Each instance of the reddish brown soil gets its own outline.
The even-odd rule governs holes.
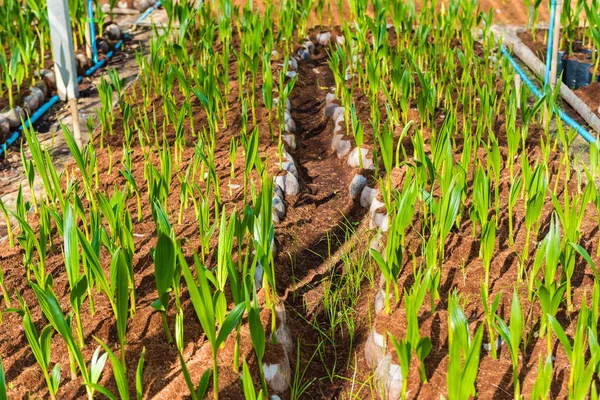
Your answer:
[[[522,42],[528,47],[544,62],[545,60],[547,49],[547,39],[548,29],[537,29],[533,38],[531,31],[520,31],[517,35]],[[573,52],[580,52],[585,49],[590,48],[582,45],[581,39],[585,33],[583,29],[580,28],[576,36],[578,38],[572,45]],[[565,40],[561,39],[559,50],[568,53],[571,48]],[[565,54],[565,57],[580,57],[576,54]]]
[[[290,355],[293,372],[298,356],[301,372],[306,369],[305,381],[315,380],[306,394],[309,398],[342,398],[352,393],[361,398],[372,398],[367,381],[372,373],[364,361],[364,343],[372,322],[399,337],[403,337],[405,320],[403,307],[395,307],[391,316],[372,316],[372,303],[379,274],[369,261],[363,264],[377,279],[364,281],[352,316],[356,327],[351,337],[347,328],[337,329],[325,342],[316,327],[327,330],[327,310],[320,305],[327,285],[342,284],[345,276],[343,261],[323,269],[329,256],[348,243],[353,256],[363,253],[368,243],[365,212],[348,198],[347,189],[353,172],[332,154],[329,147],[333,125],[323,117],[322,109],[326,92],[319,88],[333,86],[333,79],[327,65],[324,49],[316,57],[300,67],[300,80],[291,94],[292,114],[298,126],[298,149],[293,154],[300,171],[302,191],[296,198],[286,199],[288,213],[284,221],[276,226],[278,291],[285,299],[293,339],[300,341],[300,355]],[[133,259],[138,298],[136,314],[128,325],[127,363],[130,386],[132,391],[136,364],[143,346],[147,349],[143,394],[148,398],[173,398],[186,396],[187,388],[182,378],[175,348],[166,343],[159,315],[150,306],[156,297],[152,260],[149,253],[156,240],[145,187],[141,187],[144,214],[142,222],[134,224],[136,254]],[[445,392],[447,357],[447,336],[446,311],[448,294],[455,288],[462,294],[472,331],[483,322],[479,289],[483,269],[477,256],[478,242],[472,238],[472,227],[468,217],[468,201],[462,214],[460,227],[454,228],[446,242],[446,256],[442,269],[441,297],[434,312],[424,305],[419,317],[421,333],[432,338],[433,352],[425,361],[429,384],[419,385],[414,361],[410,377],[410,395],[435,399]],[[43,379],[24,338],[19,316],[7,313],[0,327],[0,348],[12,398],[48,396]],[[497,252],[492,264],[492,294],[502,291],[501,315],[507,318],[511,294],[516,281],[516,251],[521,252],[525,234],[523,205],[519,202],[515,212],[516,245],[509,246],[505,214],[508,189],[508,171],[505,167],[501,179],[501,225],[498,233]],[[235,102],[237,86],[232,81],[231,106],[228,115],[229,126],[218,133],[216,161],[224,203],[229,211],[242,203],[240,191],[229,193],[229,139],[240,134],[240,108]],[[210,352],[184,289],[181,299],[185,315],[185,358],[195,383],[210,364]],[[512,396],[510,362],[504,346],[499,362],[483,354],[477,388],[481,398],[507,398]],[[110,307],[98,293],[94,298],[97,313],[91,315],[87,301],[82,312],[86,337],[85,358],[89,359],[95,347],[92,335],[106,341],[113,349],[117,348],[116,328]],[[25,283],[21,252],[3,243],[0,258],[9,292],[19,291],[32,309],[38,328],[42,326],[39,310],[32,292]],[[114,167],[110,174],[107,150],[98,150],[101,181],[99,191],[109,193],[125,184],[116,164],[121,156],[122,119],[118,115],[114,136],[106,139],[112,148]],[[219,355],[221,397],[236,399],[242,396],[238,376],[232,369],[232,343],[231,338]],[[61,339],[55,335],[52,344],[52,363],[61,363],[64,382],[59,391],[59,398],[73,398],[85,396],[79,379],[68,382],[68,355]],[[65,311],[69,309],[67,281],[64,272],[60,238],[55,237],[56,245],[47,262],[48,270],[55,278],[55,290]],[[535,376],[537,357],[544,348],[542,341],[532,340],[521,360],[523,393],[529,393]],[[183,223],[175,225],[178,238],[188,238],[191,242],[185,246],[186,256],[199,246],[193,209],[184,211]],[[565,396],[568,373],[566,355],[560,350],[556,353],[554,397]],[[260,106],[257,121],[261,128],[260,158],[276,159],[276,145],[268,139],[265,108]],[[574,301],[578,301],[591,284],[589,267],[581,263],[574,278]],[[582,230],[594,258],[598,236],[594,209],[590,208]],[[421,261],[417,233],[421,215],[417,212],[407,242],[408,254],[414,254],[417,263]],[[531,127],[526,153],[533,160],[539,157],[539,130]],[[256,365],[245,325],[241,332],[242,357],[247,358],[255,371]],[[135,181],[143,182],[143,162],[138,142],[133,144]],[[174,179],[170,200],[170,220],[175,222],[179,201],[179,181]],[[507,156],[502,112],[493,123],[499,138],[504,164]],[[407,256],[399,285],[408,289],[412,283],[412,259]],[[560,153],[553,153],[550,162],[551,188],[557,176]],[[205,113],[197,102],[194,109],[194,123],[197,128],[205,123]],[[559,315],[559,320],[571,334],[576,313]],[[194,147],[185,149],[176,169],[185,171]],[[239,148],[236,164],[237,177],[231,183],[241,183],[240,169],[243,165],[243,152]],[[115,386],[108,367],[100,383],[115,392]],[[547,197],[541,233],[547,228],[552,202]],[[153,106],[162,125],[162,98],[155,96]],[[359,117],[368,128],[368,107],[358,107]],[[399,187],[404,180],[403,170],[394,171],[394,186]],[[347,236],[343,225],[350,225],[361,234],[354,239]],[[522,288],[518,288],[526,310],[529,306]],[[128,207],[135,216],[135,199],[129,199]],[[443,123],[442,110],[436,112],[436,123]],[[190,144],[195,140],[194,135],[186,129]],[[108,266],[108,255],[103,253],[102,264]],[[480,148],[479,159],[485,159],[485,151]],[[169,322],[172,327],[174,316],[171,308]],[[528,329],[535,325],[535,321],[527,321]],[[208,265],[215,265],[211,254]],[[174,132],[168,132],[168,139],[172,140]],[[365,138],[373,140],[369,130]],[[568,187],[574,191],[573,179]]]
[[[600,82],[592,82],[589,86],[583,87],[576,90],[576,93],[580,99],[582,99],[599,118],[600,116]]]
[[[517,35],[520,40],[535,53],[538,58],[543,61],[545,60],[547,48],[547,30],[543,29],[537,29],[535,35],[535,40],[532,36],[532,32],[528,31],[523,31],[518,33]]]
[[[481,11],[494,13],[493,19],[495,24],[521,26],[525,26],[529,20],[528,13],[528,8],[522,0],[482,0],[477,2]],[[338,25],[350,17],[348,2],[344,2],[341,11],[338,7],[339,1],[325,0],[323,11],[324,25]],[[538,22],[547,22],[549,18],[548,10],[542,6],[539,10],[539,17]],[[443,0],[436,3],[437,9],[441,10],[444,6],[447,10],[449,4],[449,0]],[[421,0],[414,1],[416,12],[420,11],[425,1]],[[309,24],[319,24],[316,15],[312,15]],[[244,0],[234,0],[233,3],[241,7],[246,3]],[[264,9],[263,2],[258,2],[254,5],[262,11]],[[373,14],[373,6],[369,2],[368,9],[369,13]],[[273,2],[278,5],[278,0]]]

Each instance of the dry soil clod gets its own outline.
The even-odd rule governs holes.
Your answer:
[[[10,128],[16,128],[20,125],[21,121],[21,117],[25,117],[26,116],[25,111],[21,107],[17,106],[14,108],[9,110],[2,114],[0,114],[0,118],[1,117],[5,118],[8,121]]]
[[[10,134],[10,126],[9,122],[4,116],[0,115],[0,134],[7,135],[9,132]]]

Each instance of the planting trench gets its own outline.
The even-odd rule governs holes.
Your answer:
[[[368,228],[385,228],[386,217],[373,202],[371,187],[376,187],[369,170],[361,171],[348,162],[355,146],[350,137],[335,137],[344,126],[330,89],[334,85],[324,46],[318,46],[311,60],[298,63],[298,80],[290,97],[290,116],[295,122],[295,146],[286,147],[291,157],[281,173],[275,165],[273,172],[276,178],[296,173],[300,192],[284,195],[285,212],[277,216],[278,222],[275,226],[277,288],[286,309],[285,317],[278,320],[289,328],[286,345],[269,345],[265,363],[275,375],[282,369],[289,368],[286,373],[293,381],[296,359],[300,359],[300,373],[306,368],[304,383],[316,378],[308,392],[313,398],[336,398],[354,390],[345,381],[352,371],[346,367],[351,363],[360,382],[375,381],[374,386],[383,386],[388,398],[396,397],[386,379],[397,379],[396,358],[390,345],[374,359],[368,347],[375,342],[386,341],[386,330],[401,338],[406,326],[402,307],[393,308],[391,316],[370,313],[379,293],[379,274],[363,285],[364,291],[352,301],[357,328],[352,336],[343,328],[326,337],[321,333],[327,323],[323,300],[328,286],[344,279],[344,257],[368,249],[371,237]],[[136,254],[134,264],[139,299],[137,313],[129,324],[127,357],[129,382],[134,382],[136,362],[143,346],[148,350],[144,375],[145,396],[155,398],[174,398],[187,391],[179,366],[176,349],[166,344],[159,314],[150,306],[156,297],[150,250],[156,243],[150,205],[143,193],[144,222],[134,224]],[[442,271],[442,296],[435,311],[424,311],[419,319],[422,334],[432,337],[433,350],[425,365],[430,384],[421,386],[414,367],[409,378],[410,394],[434,398],[444,393],[447,360],[446,295],[454,288],[476,298],[479,292],[478,280],[461,276],[461,264],[470,266],[472,277],[479,278],[482,268],[476,256],[477,241],[471,238],[472,227],[465,216],[463,224],[452,232],[447,244],[448,253]],[[0,337],[5,338],[0,347],[15,396],[23,396],[30,391],[43,398],[44,386],[35,362],[28,350],[16,315],[5,315],[5,322],[0,327]],[[185,291],[181,297],[186,323],[184,356],[195,382],[210,365],[210,350]],[[239,107],[233,106],[228,115],[233,124],[219,133],[216,161],[228,210],[241,204],[239,189],[240,177],[230,180],[227,147],[230,136],[239,134]],[[482,397],[511,397],[501,389],[510,384],[510,363],[504,350],[498,363],[483,355],[478,390]],[[84,331],[87,335],[84,355],[88,360],[94,348],[92,334],[114,344],[117,337],[108,305],[101,300],[96,302],[96,314],[92,319],[85,305]],[[499,234],[499,250],[492,269],[499,274],[492,284],[492,291],[510,293],[515,280],[516,256],[507,245],[507,226],[502,224]],[[240,398],[241,389],[238,374],[231,370],[233,335],[219,354],[221,398]],[[13,248],[1,257],[9,288],[23,293],[27,303],[34,301],[24,282],[20,253]],[[192,241],[185,247],[186,257],[198,246],[197,229],[192,209],[184,212],[181,224],[175,224],[176,236]],[[62,257],[59,248],[48,262],[49,270],[56,277],[55,288],[64,309],[68,309],[68,285],[62,273]],[[106,152],[100,152],[101,192],[110,193],[113,186],[122,187],[126,181],[115,171],[109,172],[110,157]],[[523,372],[524,389],[531,385],[532,367],[544,344],[533,341]],[[241,333],[241,356],[249,360],[253,374],[257,369],[245,320]],[[57,338],[53,342],[53,362],[60,362],[66,376],[68,361],[63,344]],[[84,395],[78,380],[61,385],[60,397],[69,398]],[[409,288],[413,283],[410,274],[413,260],[407,257],[400,282],[400,288]],[[260,154],[276,160],[276,147],[261,135]],[[481,322],[481,310],[476,301],[464,308],[472,323]],[[420,259],[419,237],[415,233],[407,238],[409,253]],[[538,155],[538,131],[533,132],[526,146],[532,157]],[[135,157],[134,177],[143,181],[142,161],[139,152]],[[352,182],[370,185],[368,189],[355,189],[360,196],[353,200],[349,195]],[[284,398],[290,394],[289,383],[279,379],[280,388],[273,391]],[[108,140],[115,149],[119,148],[122,127],[115,126],[115,137]],[[356,100],[360,119],[368,120],[368,113],[359,96]],[[107,367],[101,383],[114,391],[115,387]],[[508,190],[508,178],[503,171],[500,197],[505,200]],[[502,137],[502,115],[496,121],[504,158],[506,154]],[[394,186],[399,187],[403,179],[403,170],[393,173]],[[564,393],[566,384],[558,379],[552,393]],[[563,376],[566,363],[564,354],[558,352],[557,357]],[[266,132],[265,113],[261,111],[258,120],[262,132]],[[578,296],[586,288],[582,283],[588,278],[583,272],[579,278]],[[517,224],[517,243],[523,243],[523,225]],[[201,123],[205,115],[198,104],[196,122]],[[178,204],[178,190],[174,190],[168,203]],[[585,232],[593,231],[595,221],[586,221]],[[193,149],[186,149],[182,159],[188,161],[193,153]],[[556,172],[559,156],[553,155],[551,166]],[[242,157],[237,157],[236,170],[243,168]],[[377,395],[367,390],[359,394],[367,398]],[[266,327],[270,323],[264,311],[261,316]],[[517,208],[516,220],[523,216],[523,208]],[[547,226],[550,211],[546,209],[543,220]],[[155,98],[156,108],[160,114],[160,98]],[[135,209],[135,199],[130,199],[129,208]],[[296,354],[297,340],[300,344],[300,355]],[[170,312],[169,323],[173,325],[174,315]],[[571,316],[560,315],[561,323]],[[372,331],[384,337],[376,340]],[[437,121],[444,120],[438,109]],[[112,156],[119,160],[119,149]],[[364,173],[365,181],[355,177]],[[103,254],[103,265],[109,261]],[[419,223],[417,214],[413,223]],[[286,363],[290,365],[271,368]]]

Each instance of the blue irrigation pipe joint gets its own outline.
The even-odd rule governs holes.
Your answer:
[[[543,94],[529,78],[510,54],[504,45],[501,45],[501,52],[509,61],[511,65],[537,98],[541,98]],[[557,106],[555,106],[555,111],[564,122],[572,128],[576,130],[578,134],[582,136],[587,142],[591,143],[597,140],[595,136],[594,136],[568,115]]]

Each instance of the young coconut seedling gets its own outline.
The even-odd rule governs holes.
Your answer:
[[[397,282],[402,268],[402,254],[403,248],[401,244],[401,236],[403,232],[401,225],[403,221],[402,215],[407,213],[406,209],[398,207],[391,223],[384,254],[374,249],[370,249],[371,255],[377,263],[385,280],[385,311],[387,315],[391,313],[390,301],[391,295],[391,289],[393,286],[395,302],[397,304],[400,300],[398,284]]]
[[[77,373],[77,369],[79,369],[89,399],[93,399],[93,391],[87,384],[91,382],[89,373],[82,353],[73,336],[70,317],[65,318],[57,298],[49,284],[45,289],[35,283],[30,283],[33,289],[43,314],[54,328],[64,340],[68,349],[71,366],[71,372],[72,378],[76,378]]]
[[[12,249],[15,246],[14,235],[8,209],[7,208],[4,202],[0,196],[0,209],[2,212],[4,219],[5,225],[7,230],[7,234],[9,239],[9,244]]]
[[[529,297],[532,301],[533,293],[533,284],[542,266],[542,264],[545,260],[545,268],[543,281],[536,281],[537,285],[537,293],[543,313],[540,322],[540,337],[547,336],[547,354],[550,355],[552,346],[551,335],[548,331],[548,322],[547,315],[555,316],[562,301],[565,290],[565,283],[557,283],[555,278],[561,249],[560,227],[555,214],[553,215],[551,221],[549,232],[539,245],[534,262],[533,268],[529,277]]]
[[[552,199],[556,213],[562,224],[564,232],[563,243],[578,243],[581,233],[580,229],[585,213],[587,206],[596,194],[592,184],[588,184],[583,194],[569,194],[568,185],[565,185],[563,192],[563,206],[553,194]],[[572,301],[571,286],[572,277],[575,269],[575,250],[572,246],[564,245],[560,259],[566,285],[567,309],[571,312],[574,308]]]
[[[217,354],[219,349],[233,330],[237,325],[246,307],[246,303],[237,304],[227,315],[224,319],[217,334],[216,313],[216,307],[210,287],[209,280],[214,281],[215,279],[211,272],[207,270],[201,265],[197,267],[198,275],[197,281],[193,276],[179,246],[177,246],[178,261],[180,265],[189,291],[192,304],[212,350],[213,364],[213,393],[215,400],[219,397],[218,374],[218,365]]]
[[[184,337],[183,310],[179,308],[176,315],[175,326],[175,340],[183,376],[190,393],[192,400],[199,400],[204,398],[210,382],[211,372],[209,368],[203,373],[197,388],[194,385],[192,381],[191,376],[184,358]]]
[[[21,297],[19,296],[21,303],[21,310],[14,310],[23,318],[23,329],[31,350],[36,360],[42,371],[48,390],[51,399],[55,399],[60,383],[61,373],[60,364],[56,363],[50,371],[51,353],[51,342],[54,328],[50,325],[46,325],[39,334],[34,323],[29,309]]]
[[[80,266],[79,251],[77,231],[77,219],[74,213],[71,204],[67,203],[63,224],[64,242],[64,255],[66,272],[69,285],[71,292],[69,299],[75,316],[78,336],[78,344],[80,348],[84,348],[84,334],[81,319],[80,309],[87,293],[88,285],[87,276],[80,273]]]
[[[457,399],[468,399],[476,395],[475,383],[477,378],[479,365],[481,346],[483,335],[483,326],[480,326],[472,338],[469,332],[468,321],[460,305],[460,299],[455,290],[449,300],[448,330],[449,334],[449,361],[447,378],[448,394],[448,399],[452,400]],[[496,344],[492,342],[492,347]]]
[[[497,314],[497,310],[501,299],[501,292],[497,293],[492,303],[489,305],[489,288],[481,284],[481,294],[486,325],[488,333],[490,352],[494,360],[496,360],[498,356],[498,345],[497,347],[498,338],[495,326],[495,319]]]
[[[392,339],[400,360],[403,373],[403,377],[408,377],[411,356],[413,349],[416,354],[419,364],[419,374],[421,383],[427,383],[427,378],[424,363],[424,359],[428,356],[432,348],[431,340],[427,337],[421,337],[419,330],[418,314],[431,283],[431,268],[425,272],[418,271],[415,277],[415,282],[409,291],[405,291],[405,306],[407,322],[406,340],[398,342],[393,337]],[[403,384],[403,389],[407,386]]]
[[[566,334],[559,322],[553,317],[548,315],[549,322],[553,330],[560,342],[570,362],[569,378],[568,385],[570,398],[585,398],[589,393],[593,378],[594,372],[600,359],[600,348],[597,339],[589,326],[590,321],[589,316],[589,311],[586,300],[583,298],[572,345]],[[591,356],[586,366],[586,351],[589,345],[591,352]]]
[[[532,400],[544,400],[550,397],[550,392],[552,380],[553,364],[551,355],[548,355],[544,362],[542,355],[539,356],[538,365],[537,376],[532,390],[531,397]]]
[[[513,386],[514,392],[514,399],[517,400],[521,398],[520,381],[518,371],[518,367],[519,359],[518,355],[522,340],[523,318],[523,312],[521,307],[516,289],[513,292],[509,326],[498,316],[496,316],[496,320],[495,327],[499,334],[507,345],[509,349],[512,363]]]
[[[523,279],[525,262],[529,256],[529,248],[532,228],[534,224],[539,224],[539,221],[545,200],[548,182],[547,177],[542,164],[537,164],[535,168],[527,175],[525,175],[525,186],[527,194],[525,219],[526,231],[526,239],[522,256],[522,260],[519,266],[519,274],[518,272],[519,281]],[[537,232],[537,228],[534,230]]]

